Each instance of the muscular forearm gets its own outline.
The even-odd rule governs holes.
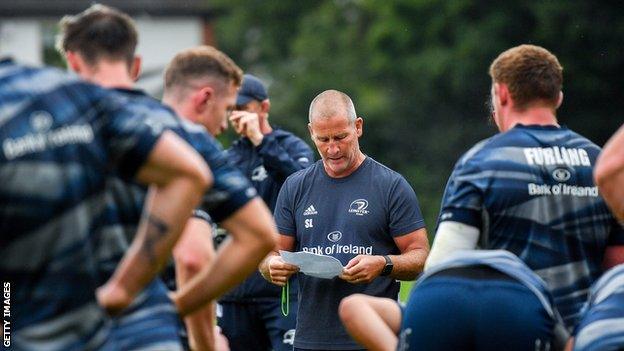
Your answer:
[[[110,285],[122,287],[127,293],[129,297],[135,296],[160,270],[169,258],[173,246],[179,237],[185,222],[189,217],[193,207],[198,204],[203,189],[191,180],[185,179],[180,179],[171,182],[165,186],[152,189],[146,201],[146,208],[135,239],[109,282]]]
[[[394,278],[400,280],[413,280],[423,271],[424,265],[428,255],[428,248],[420,248],[408,251],[400,255],[391,255],[389,256],[393,263],[393,269],[390,275]]]

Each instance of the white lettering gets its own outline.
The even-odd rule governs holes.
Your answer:
[[[580,166],[591,166],[591,161],[586,150],[578,148],[567,149],[564,147],[552,146],[554,147],[540,148],[524,148],[523,151],[527,164],[532,165],[548,166],[555,165]]]

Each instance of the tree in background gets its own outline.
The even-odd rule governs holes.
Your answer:
[[[212,4],[226,9],[227,13],[216,21],[216,34],[219,47],[230,55],[245,69],[266,79],[270,84],[273,106],[271,120],[303,136],[307,135],[307,110],[312,97],[326,88],[340,89],[352,96],[360,114],[365,120],[363,147],[373,157],[403,174],[416,190],[432,234],[444,185],[456,159],[472,144],[495,133],[495,129],[486,123],[489,112],[485,106],[490,89],[490,80],[487,74],[488,65],[501,51],[524,42],[546,47],[559,57],[564,68],[564,105],[559,111],[560,121],[602,145],[623,121],[620,114],[624,106],[620,91],[623,85],[624,57],[621,41],[624,36],[624,15],[616,1],[575,1],[557,0],[526,2],[520,1],[358,0],[313,1],[213,0]]]

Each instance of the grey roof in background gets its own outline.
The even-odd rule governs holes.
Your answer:
[[[59,17],[68,14],[74,14],[84,10],[94,3],[99,3],[117,8],[127,13],[132,16],[143,15],[162,17],[189,16],[206,18],[207,19],[215,17],[223,13],[222,9],[209,6],[208,0],[102,0],[98,1],[88,0],[0,0],[0,17]]]

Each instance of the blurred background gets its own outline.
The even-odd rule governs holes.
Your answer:
[[[272,106],[271,123],[293,131],[307,140],[307,115],[309,103],[316,94],[330,88],[342,90],[353,98],[358,114],[364,118],[364,135],[360,142],[365,153],[403,174],[414,188],[420,200],[430,234],[434,232],[441,196],[447,179],[457,158],[476,142],[495,133],[496,129],[488,120],[489,112],[486,106],[490,89],[489,64],[503,50],[525,42],[543,46],[558,56],[564,68],[564,103],[558,114],[561,123],[602,145],[622,123],[624,70],[624,11],[620,1],[547,0],[536,1],[348,0],[246,0],[176,1],[153,0],[119,1],[100,1],[120,9],[135,17],[140,33],[139,53],[144,59],[144,71],[139,86],[158,97],[161,93],[162,69],[178,50],[203,43],[213,45],[227,53],[246,71],[257,75],[268,83]],[[0,0],[0,54],[9,54],[23,62],[64,66],[54,48],[56,24],[64,14],[75,14],[87,8],[93,1]],[[235,136],[231,132],[220,139],[226,147]]]

